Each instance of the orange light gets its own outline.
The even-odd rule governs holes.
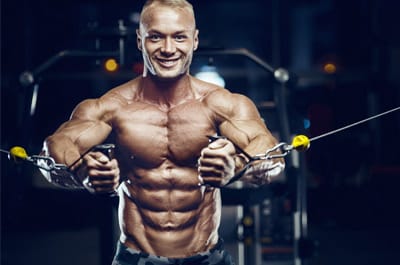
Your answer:
[[[106,71],[111,72],[115,72],[118,68],[118,64],[116,60],[112,58],[105,60],[104,66],[106,70]]]
[[[323,68],[326,73],[331,74],[335,73],[337,69],[335,64],[331,63],[327,63],[325,64],[324,64]]]

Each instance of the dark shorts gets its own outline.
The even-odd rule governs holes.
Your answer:
[[[190,257],[182,258],[170,258],[164,257],[148,254],[131,249],[122,244],[118,241],[117,249],[112,265],[234,265],[232,258],[223,248],[223,241],[220,239],[216,246],[209,251],[200,253]]]

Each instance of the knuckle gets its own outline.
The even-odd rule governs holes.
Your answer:
[[[87,174],[89,178],[89,179],[93,178],[93,175],[94,177],[96,173],[94,169],[91,168],[87,170]]]
[[[207,148],[208,150],[207,146],[206,148],[203,148],[200,153],[200,157],[204,157],[206,150]]]

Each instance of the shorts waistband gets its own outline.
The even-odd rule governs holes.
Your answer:
[[[223,249],[224,242],[220,237],[218,241],[214,247],[207,251],[198,253],[192,256],[183,258],[170,258],[146,253],[136,250],[130,248],[118,241],[116,254],[112,265],[143,264],[155,264],[159,265],[178,264],[218,264],[229,256]]]

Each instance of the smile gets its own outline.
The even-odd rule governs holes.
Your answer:
[[[165,67],[170,67],[175,66],[179,59],[180,58],[174,59],[159,59],[158,57],[157,62],[158,60],[159,64]]]

